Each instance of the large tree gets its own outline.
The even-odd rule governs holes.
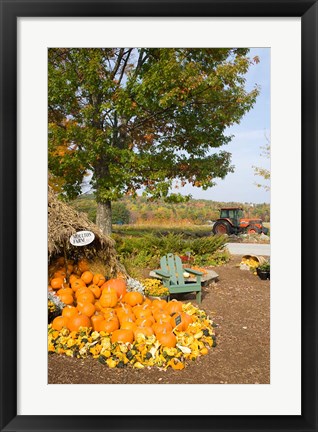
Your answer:
[[[256,182],[255,185],[260,188],[264,188],[266,191],[270,191],[270,184],[269,186],[270,178],[270,170],[266,168],[253,166],[254,171],[254,175],[257,176],[263,177],[263,178],[266,182],[265,184]],[[260,156],[267,158],[265,159],[270,159],[270,142],[269,138],[265,135],[265,138],[267,142],[265,146],[261,147],[262,152],[261,152]]]
[[[87,49],[59,48],[49,49],[48,59],[49,168],[58,187],[65,197],[74,198],[81,193],[81,186],[85,175],[96,194],[97,208],[97,223],[105,233],[111,233],[111,202],[126,194],[134,194],[141,188],[148,197],[178,199],[178,195],[170,192],[175,181],[180,187],[188,183],[205,189],[214,185],[215,178],[224,178],[232,169],[229,153],[220,148],[232,139],[225,134],[226,128],[240,121],[244,115],[254,104],[258,91],[256,87],[248,92],[245,88],[245,75],[254,60],[248,59],[248,49],[195,49],[123,48]]]

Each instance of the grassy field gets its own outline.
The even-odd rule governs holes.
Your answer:
[[[181,224],[175,225],[171,224],[167,225],[163,225],[133,224],[127,225],[113,225],[112,229],[114,234],[117,234],[123,236],[137,236],[141,236],[145,234],[156,234],[160,235],[171,234],[181,234],[185,237],[203,237],[208,236],[212,234],[212,225],[196,225],[192,224],[180,225]]]

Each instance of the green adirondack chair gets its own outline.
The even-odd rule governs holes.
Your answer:
[[[170,253],[160,259],[160,264],[161,268],[157,270],[153,270],[156,274],[162,277],[163,285],[169,289],[170,294],[174,294],[192,292],[196,292],[196,299],[197,303],[201,303],[201,277],[204,273],[187,268],[183,268],[181,260],[179,256]],[[187,272],[192,275],[196,276],[196,281],[192,282],[190,281],[186,281],[182,273]]]

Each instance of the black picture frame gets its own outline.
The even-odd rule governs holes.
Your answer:
[[[175,430],[190,431],[200,430],[226,431],[317,431],[317,298],[317,115],[317,47],[317,18],[318,8],[317,1],[309,0],[161,0],[154,1],[138,0],[66,0],[62,2],[51,0],[32,1],[28,0],[0,0],[1,14],[1,104],[0,108],[1,120],[1,170],[0,174],[1,230],[0,260],[1,316],[1,431],[66,431],[70,430],[85,431],[171,431]],[[151,416],[102,416],[31,416],[17,415],[17,299],[17,82],[17,17],[87,17],[109,16],[152,17],[156,16],[185,17],[301,17],[302,129],[301,168],[302,172],[301,191],[302,238],[301,242],[302,254],[301,268],[302,356],[301,415],[297,416]],[[283,143],[286,147],[288,153],[288,143]]]

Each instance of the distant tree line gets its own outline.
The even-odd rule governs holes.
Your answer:
[[[270,204],[266,203],[256,204],[250,203],[228,202],[224,202],[196,199],[191,199],[186,203],[168,203],[162,200],[150,202],[146,198],[142,197],[133,198],[126,197],[113,203],[112,220],[112,224],[134,224],[157,223],[190,223],[198,225],[205,224],[217,219],[219,216],[219,209],[222,207],[242,207],[246,217],[253,218],[259,218],[266,222],[270,222]],[[78,211],[86,212],[91,221],[96,222],[96,215],[97,205],[94,195],[84,195],[71,202]]]

